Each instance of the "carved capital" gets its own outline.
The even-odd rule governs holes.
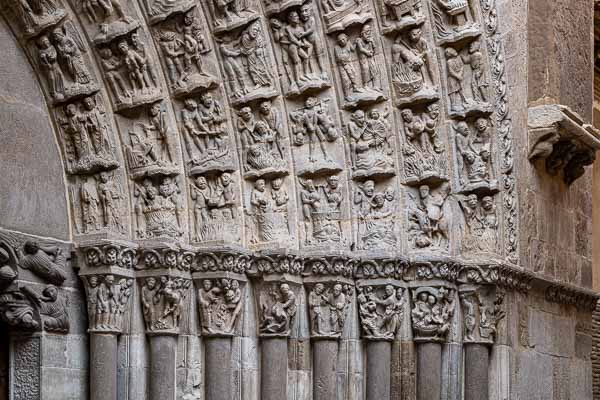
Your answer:
[[[195,256],[194,252],[177,244],[165,243],[160,242],[155,244],[142,246],[139,252],[139,259],[137,264],[135,265],[135,269],[148,272],[161,270],[187,272],[191,270]]]
[[[110,333],[119,334],[123,333],[125,322],[128,318],[130,310],[130,298],[133,291],[133,285],[134,281],[133,274],[121,275],[107,273],[105,274],[87,274],[81,277],[86,291],[89,331],[91,333]]]
[[[505,289],[523,292],[528,292],[531,288],[534,275],[528,272],[522,271],[515,268],[500,264],[493,264],[464,264],[460,266],[459,281],[464,283],[483,284],[493,284]]]
[[[405,306],[408,300],[407,297],[408,290],[405,282],[389,279],[371,279],[357,282],[357,305],[362,331],[362,337],[367,340],[394,340],[400,328],[403,319],[406,315]]]
[[[539,159],[545,160],[545,168],[550,175],[558,175],[562,170],[562,178],[567,185],[571,184],[577,179],[583,175],[585,171],[584,167],[592,164],[595,158],[595,153],[600,147],[600,131],[585,123],[579,115],[566,106],[553,104],[530,107],[528,115],[529,150],[529,159],[533,162]]]
[[[418,342],[441,342],[445,340],[452,326],[452,320],[456,306],[456,289],[445,286],[425,286],[411,289],[412,301],[412,308],[411,312],[414,340]]]
[[[108,240],[101,240],[96,242],[85,242],[79,245],[77,249],[79,263],[81,271],[80,275],[108,273],[115,273],[130,277],[132,271],[136,266],[139,260],[139,253],[137,244],[124,241]]]
[[[299,276],[288,274],[272,274],[270,275],[263,275],[261,280],[257,285],[255,289],[255,297],[257,306],[258,318],[258,325],[259,336],[264,338],[275,337],[290,337],[296,326],[298,304],[302,289],[302,281]]]
[[[490,285],[464,285],[459,288],[459,295],[463,313],[463,339],[464,343],[493,344],[495,340],[499,321],[505,317],[505,313],[502,307],[505,294],[504,290]]]
[[[407,259],[396,257],[390,257],[378,258],[376,257],[370,258],[365,257],[355,262],[355,267],[354,276],[359,279],[395,279],[402,280],[406,275],[410,266]]]

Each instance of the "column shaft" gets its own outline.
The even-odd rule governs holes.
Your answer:
[[[90,333],[90,400],[117,400],[117,336],[113,334]]]
[[[156,336],[150,336],[150,361],[151,365],[150,380],[150,400],[176,400],[176,365],[177,343],[177,336],[158,335]]]
[[[367,358],[366,381],[366,400],[390,400],[391,396],[391,365],[392,343],[388,341],[367,341]]]
[[[442,366],[442,347],[439,343],[428,342],[417,344],[417,400],[440,400],[441,396],[441,386],[442,378],[441,374]]]
[[[205,384],[206,390],[206,400],[231,400],[231,388],[232,390],[231,379],[232,374],[231,367],[231,355],[232,339],[227,337],[223,338],[215,337],[213,338],[205,338],[205,374],[206,380]]]
[[[465,345],[465,369],[464,400],[489,400],[489,349],[487,345],[481,344],[470,343]]]
[[[314,386],[314,400],[333,400],[337,399],[336,368],[338,352],[338,344],[337,340],[316,340],[313,344],[313,360]]]
[[[287,398],[288,351],[288,345],[287,338],[263,338],[261,341],[262,352],[261,369],[261,400],[281,400]]]

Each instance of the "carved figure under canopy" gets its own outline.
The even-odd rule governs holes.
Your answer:
[[[451,324],[451,319],[454,313],[455,303],[455,292],[445,288],[421,287],[412,291],[412,299],[413,307],[411,313],[413,330],[416,341],[436,341],[443,340],[449,332]]]
[[[342,216],[341,213],[341,206],[343,199],[343,193],[337,175],[331,175],[326,179],[325,184],[319,185],[315,185],[312,179],[300,180],[300,198],[303,214],[305,233],[305,245],[320,245],[328,243],[340,243],[343,241],[341,225]]]
[[[179,188],[175,179],[170,177],[162,177],[156,186],[150,179],[145,179],[141,185],[137,184],[134,193],[136,200],[135,209],[137,228],[137,236],[141,238],[149,238],[170,237],[175,238],[180,237],[183,233],[183,206]]]

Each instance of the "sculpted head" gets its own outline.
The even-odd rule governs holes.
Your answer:
[[[225,172],[221,175],[220,180],[222,185],[224,186],[228,186],[232,181],[231,174],[227,172]]]
[[[477,207],[478,201],[477,195],[475,194],[471,194],[467,196],[467,203],[469,207],[473,209],[476,207]]]
[[[254,188],[260,192],[264,192],[266,187],[266,184],[264,179],[259,179],[255,182],[254,187]]]
[[[342,292],[342,285],[340,284],[335,284],[333,288],[333,293],[335,296],[339,296]]]
[[[327,182],[330,188],[335,189],[337,189],[339,185],[339,177],[336,175],[332,175],[327,178]]]
[[[447,59],[454,58],[456,58],[458,55],[457,51],[451,47],[447,47],[445,51],[445,55]]]
[[[337,36],[337,42],[341,47],[345,47],[347,45],[348,41],[348,37],[346,34],[342,33]]]
[[[373,180],[366,180],[363,185],[363,189],[366,195],[368,196],[372,196],[374,193],[375,188],[375,184]]]
[[[266,115],[270,113],[272,105],[270,101],[266,100],[266,101],[261,102],[259,108],[261,112],[262,113]]]
[[[37,253],[40,249],[39,245],[36,242],[32,241],[26,241],[24,245],[24,253],[29,255],[33,255]]]
[[[190,98],[189,98],[184,101],[184,106],[187,110],[192,111],[196,109],[197,108],[197,104],[195,100]]]
[[[484,210],[489,211],[493,209],[494,205],[493,198],[490,196],[484,196],[482,200],[482,206]]]
[[[246,106],[241,109],[239,113],[240,117],[245,121],[247,121],[251,120],[252,116],[252,112],[251,108]]]
[[[352,119],[357,125],[362,126],[364,123],[365,119],[365,115],[364,111],[359,109],[359,110],[354,111],[352,115]]]
[[[430,193],[430,189],[429,186],[425,185],[423,185],[419,187],[419,193],[421,198],[424,199],[428,197]]]
[[[411,42],[416,42],[421,39],[422,33],[420,28],[419,28],[414,28],[409,31],[409,38]]]
[[[413,115],[412,110],[407,108],[408,109],[405,109],[401,110],[401,115],[404,121],[408,123],[412,122],[413,118]]]
[[[274,190],[280,190],[283,184],[283,182],[282,178],[275,178],[271,183],[271,185]]]

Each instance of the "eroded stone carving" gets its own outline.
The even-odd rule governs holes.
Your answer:
[[[395,89],[396,97],[396,104],[400,106],[410,104],[436,101],[439,97],[438,92],[438,88],[433,71],[432,62],[429,45],[424,37],[420,27],[414,27],[407,32],[398,34],[392,46],[392,82]]]
[[[474,9],[472,0],[432,0],[431,5],[436,36],[440,44],[452,43],[467,38],[477,36],[480,32],[480,25],[476,22]]]
[[[381,66],[383,61],[380,55],[380,50],[373,36],[373,29],[371,24],[364,24],[355,38],[349,38],[350,33],[339,33],[336,38],[336,43],[334,47],[334,56],[342,86],[345,101],[344,108],[353,108],[360,105],[377,102],[386,99],[383,89],[384,85]]]
[[[218,40],[227,82],[230,92],[231,100],[234,105],[246,103],[255,99],[270,98],[276,95],[274,79],[271,73],[273,69],[271,65],[270,52],[267,47],[265,33],[260,21],[255,21],[233,37],[229,35]],[[231,3],[239,2],[240,0],[227,1]]]
[[[308,305],[310,317],[311,329],[311,338],[338,338],[341,336],[353,297],[354,288],[351,285],[333,282],[329,283],[317,282],[310,291],[308,298]]]
[[[424,14],[426,6],[422,0],[379,0],[379,4],[382,12],[382,32],[386,34],[403,30],[408,28],[422,25],[426,19]]]
[[[106,117],[104,106],[99,96],[89,96],[78,102],[70,103],[64,106],[64,114],[59,116],[59,121],[64,137],[64,142],[66,157],[68,161],[67,171],[72,174],[92,173],[104,170],[111,170],[119,166],[116,157],[116,151],[111,127]]]
[[[394,248],[398,245],[399,233],[396,225],[398,198],[393,182],[386,186],[382,186],[377,191],[376,184],[373,180],[368,180],[362,183],[357,183],[353,198],[355,214],[358,223],[356,234],[355,245],[357,250],[370,250],[390,248]]]
[[[260,309],[259,314],[260,318],[259,327],[259,334],[263,337],[284,337],[289,336],[296,317],[297,309],[297,296],[288,283],[271,282],[263,284],[259,297],[259,303]]]
[[[106,274],[104,275],[88,275],[83,278],[85,284],[87,299],[89,330],[92,332],[112,332],[119,333],[123,331],[124,315],[129,311],[129,299],[133,290],[133,279],[112,275],[114,274]]]
[[[248,106],[243,107],[238,113],[237,124],[237,130],[242,146],[242,165],[244,169],[244,173],[247,178],[253,178],[265,176],[283,176],[288,174],[287,151],[284,140],[281,116],[279,110],[275,109],[270,100],[264,100],[260,104],[256,113]]]
[[[459,295],[464,315],[463,330],[463,341],[466,343],[494,343],[496,335],[498,322],[505,317],[505,313],[502,308],[503,299],[505,294],[503,290],[496,289],[494,294],[494,290],[487,289],[483,288],[460,288]]]
[[[212,50],[210,42],[206,34],[206,29],[196,7],[194,7],[180,15],[176,15],[161,24],[156,34],[168,77],[174,94],[179,95],[190,93],[199,90],[206,90],[217,86],[218,79],[210,73],[206,63],[207,56]]]
[[[370,285],[358,287],[358,294],[357,298],[363,338],[370,340],[393,340],[400,326],[401,321],[403,317],[403,304],[405,301],[405,289],[389,284],[382,286],[378,286]]]
[[[45,30],[57,24],[66,16],[66,12],[60,0],[14,0],[7,3],[12,11],[19,20],[25,37],[31,37],[36,36]]]
[[[141,3],[145,5],[149,18],[151,24],[154,24],[163,21],[173,15],[180,13],[189,13],[189,10],[195,6],[193,1],[187,0],[145,0]]]
[[[342,219],[342,204],[344,201],[344,196],[338,175],[330,175],[321,183],[313,181],[313,179],[299,179],[299,196],[302,208],[302,212],[304,223],[304,245],[325,245],[329,243],[334,243],[343,244],[345,240],[343,235],[341,223]]]
[[[444,287],[421,287],[412,290],[412,299],[413,307],[411,311],[413,331],[415,341],[443,341],[449,332],[451,325],[451,318],[455,310],[455,291]]]
[[[394,140],[391,126],[388,120],[389,112],[387,109],[382,114],[380,110],[374,109],[366,111],[359,108],[351,114],[350,119],[347,125],[347,131],[350,141],[350,153],[353,172],[353,178],[359,178],[379,176],[388,176],[395,175],[394,147]]]
[[[156,334],[168,332],[178,332],[181,320],[183,316],[185,305],[185,301],[188,294],[188,290],[191,285],[191,280],[180,278],[175,278],[164,275],[159,277],[150,277],[144,278],[141,287],[141,294],[142,308],[147,332]]]
[[[326,32],[330,33],[342,30],[352,25],[365,23],[372,18],[372,12],[368,3],[360,0],[321,0],[320,5],[323,12],[323,20],[324,18]]]
[[[317,28],[311,4],[307,2],[299,10],[293,9],[286,14],[283,21],[272,17],[270,21],[275,41],[279,43],[282,63],[287,79],[285,91],[287,95],[295,95],[303,93],[309,90],[322,89],[330,86],[328,74],[325,65],[326,55],[323,47],[320,43],[321,39],[317,35],[316,30]]]
[[[494,177],[492,154],[492,136],[489,119],[479,118],[474,123],[474,127],[472,130],[467,121],[459,121],[453,127],[455,132],[455,136],[459,182],[464,191],[480,190],[481,189],[493,190],[497,189],[497,182]]]
[[[237,28],[241,27],[258,18],[259,14],[257,13],[258,5],[256,4],[256,0],[209,0],[208,3],[209,8],[213,17],[214,31],[216,33],[221,33],[233,30]]]
[[[91,95],[98,90],[96,83],[88,68],[87,62],[83,54],[87,51],[77,30],[71,21],[67,21],[61,26],[54,28],[50,34],[45,34],[37,38],[37,58],[47,80],[48,90],[51,98],[56,103],[70,100],[79,97]]]
[[[462,242],[462,247],[464,252],[485,252],[496,253],[498,250],[498,240],[499,220],[496,205],[494,199],[491,195],[478,196],[477,194],[472,193],[463,197],[459,202],[462,209],[465,220],[465,225]]]
[[[409,191],[409,200],[408,217],[409,225],[408,229],[409,237],[409,242],[414,249],[438,249],[444,251],[448,250],[449,240],[449,226],[451,219],[451,209],[447,200],[450,191],[450,187],[448,183],[444,183],[436,188],[426,185],[421,185],[418,190],[418,196]]]
[[[270,186],[267,188],[267,180],[261,178],[256,180],[253,185],[246,208],[246,212],[248,216],[247,221],[250,234],[250,243],[255,244],[270,242],[283,242],[289,239],[290,235],[290,227],[288,218],[290,197],[284,178],[279,177],[268,181]]]
[[[127,34],[139,27],[139,22],[127,14],[127,10],[123,5],[123,0],[100,0],[96,1],[88,0],[83,0],[78,5],[89,22],[93,24],[99,24],[97,32],[93,39],[95,43],[103,43],[108,42],[116,38]]]
[[[194,204],[194,231],[193,240],[200,242],[216,241],[239,242],[241,237],[239,228],[240,220],[239,209],[239,196],[237,188],[231,173],[225,172],[216,176],[210,176],[198,175],[190,185],[190,195]]]
[[[177,179],[169,176],[161,176],[153,180],[149,178],[144,179],[142,183],[135,186],[134,195],[136,202],[134,207],[136,218],[136,233],[139,238],[153,238],[166,237],[177,238],[182,236],[184,232],[184,217],[183,204]]]
[[[243,288],[240,281],[235,279],[222,278],[218,279],[202,279],[200,287],[198,290],[198,301],[202,331],[202,335],[215,336],[229,336],[234,334],[235,325],[242,309],[243,303]]]
[[[407,183],[434,181],[446,178],[447,163],[444,143],[440,134],[439,111],[439,102],[428,104],[421,112],[408,108],[401,109],[401,115],[403,127],[403,145],[402,149],[403,157],[404,175]]]

